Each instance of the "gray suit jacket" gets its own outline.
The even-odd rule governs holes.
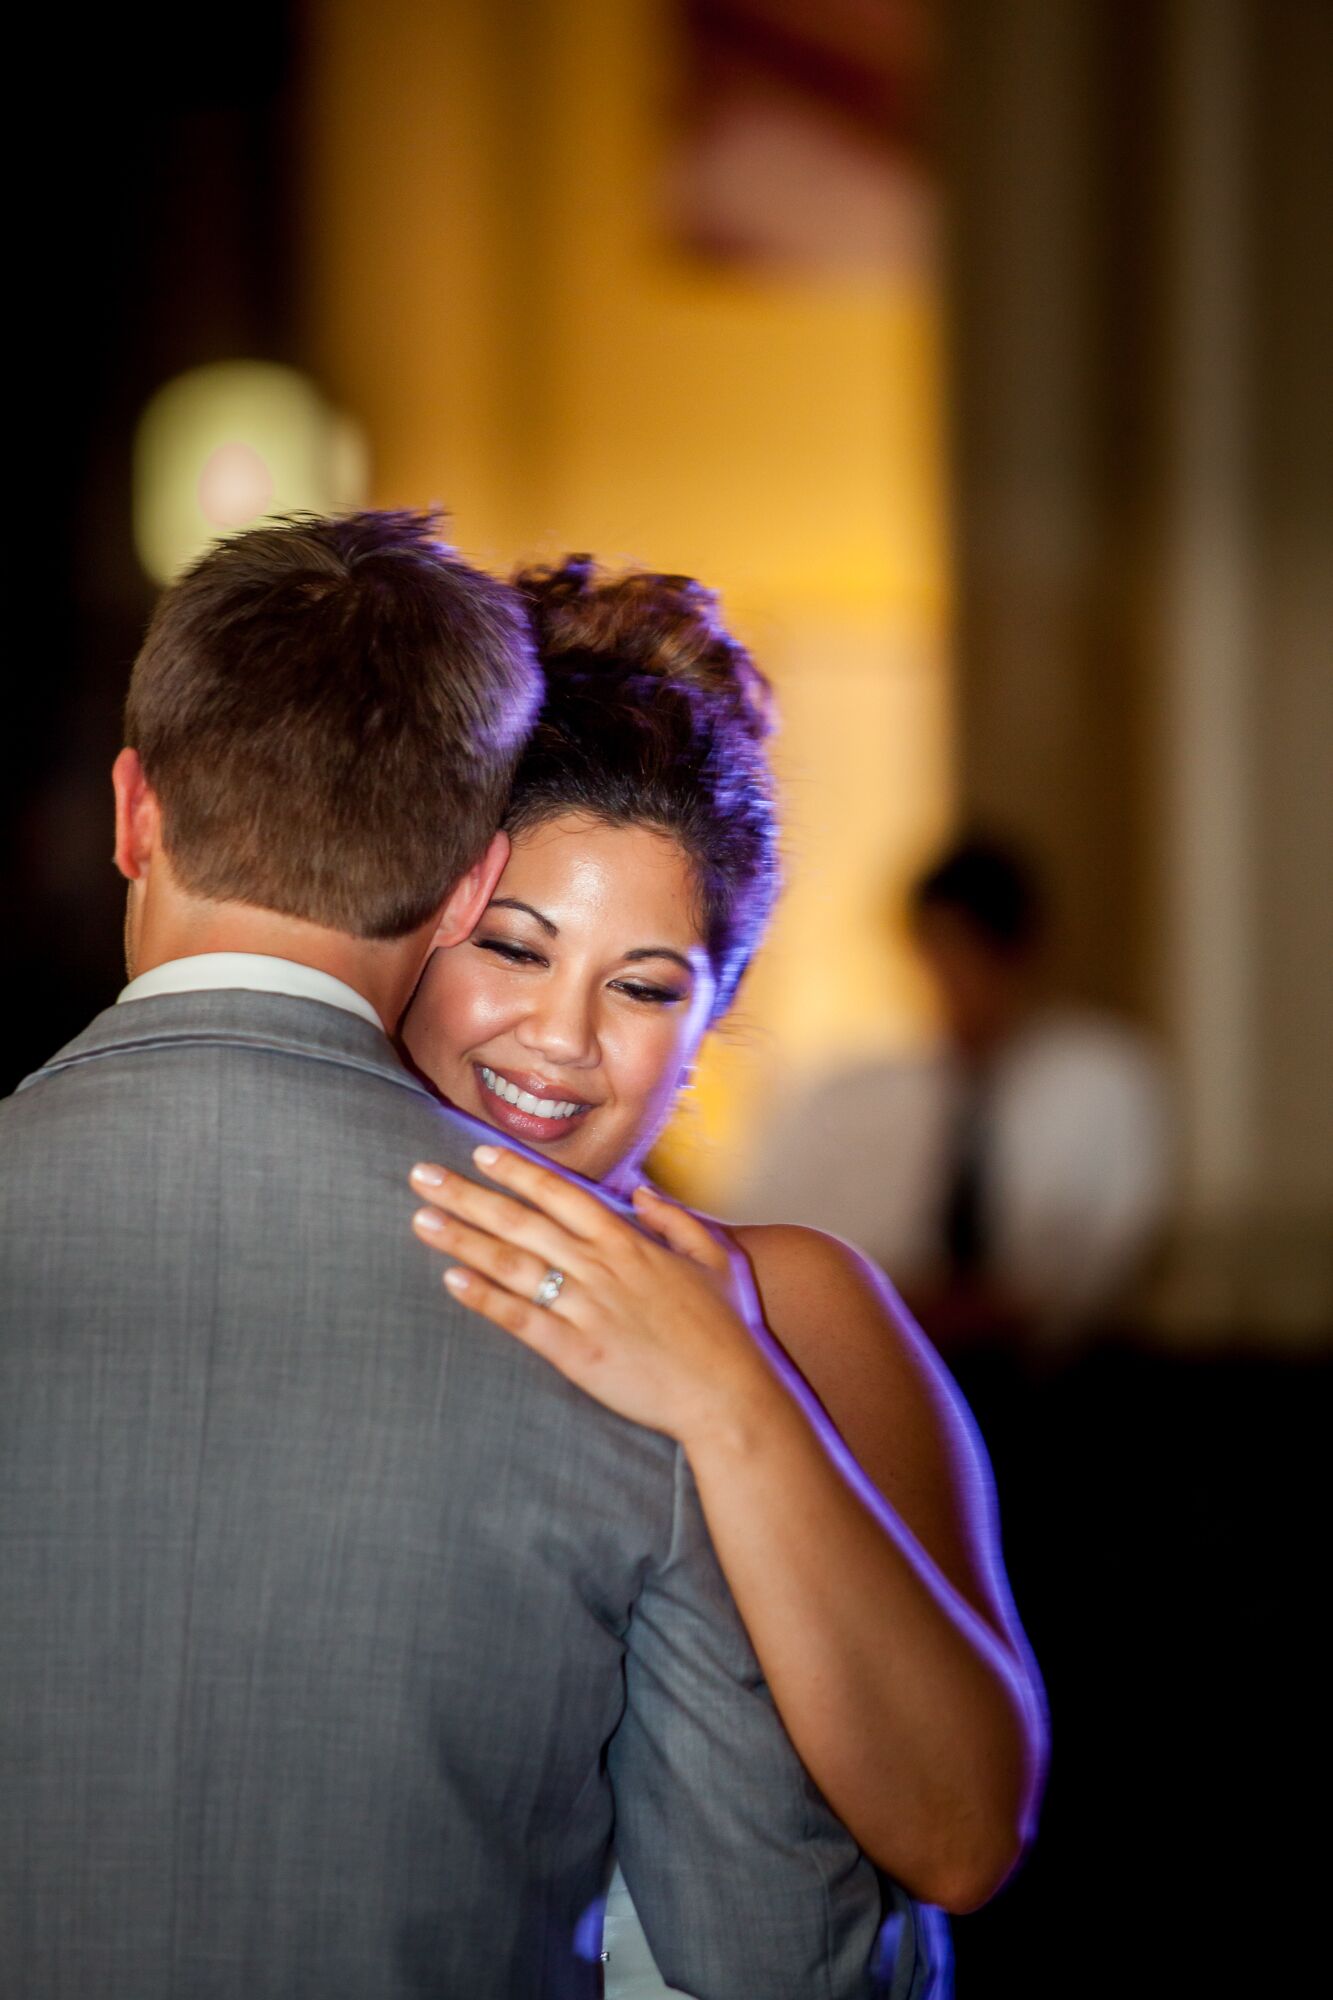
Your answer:
[[[596,1904],[612,1838],[667,1980],[707,2000],[835,2000],[864,1992],[882,1901],[873,1873],[807,1780],[776,1717],[712,1554],[683,1454],[667,1439],[617,1419],[442,1290],[439,1261],[410,1237],[409,1164],[429,1156],[466,1171],[478,1128],[439,1107],[362,1019],[303,998],[216,991],[148,999],[109,1010],[0,1109],[0,1988],[31,1999],[497,1999],[598,1993]]]

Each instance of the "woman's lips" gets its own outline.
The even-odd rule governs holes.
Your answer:
[[[482,1114],[491,1123],[529,1144],[547,1144],[564,1140],[581,1127],[593,1105],[562,1093],[539,1078],[501,1071],[480,1062],[472,1063]],[[549,1115],[542,1115],[547,1105],[555,1107]]]

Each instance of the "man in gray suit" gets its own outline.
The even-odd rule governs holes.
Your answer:
[[[475,1131],[409,1076],[388,1040],[431,945],[465,937],[503,865],[502,801],[540,682],[516,600],[439,547],[419,517],[368,515],[263,528],[219,545],[164,596],[136,665],[116,783],[116,862],[128,881],[129,987],[0,1109],[0,1986],[25,2000],[428,1996],[470,2000],[597,1994],[597,1904],[612,1838],[667,1980],[709,2000],[861,1995],[882,1907],[874,1874],[813,1791],[778,1724],[711,1553],[687,1466],[670,1440],[620,1421],[451,1300],[409,1229],[408,1167],[426,1157],[468,1173]]]

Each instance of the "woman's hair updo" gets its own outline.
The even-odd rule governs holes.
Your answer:
[[[572,555],[562,565],[524,569],[513,579],[531,617],[548,688],[537,725],[518,766],[505,827],[518,833],[562,813],[581,812],[611,825],[642,825],[676,838],[692,863],[698,886],[702,934],[717,982],[716,1015],[725,1011],[765,928],[780,883],[772,776],[764,745],[770,729],[770,687],[743,647],[722,629],[714,595],[690,578],[637,571],[602,577],[589,557]]]

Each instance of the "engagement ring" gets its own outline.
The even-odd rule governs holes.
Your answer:
[[[560,1270],[553,1268],[548,1271],[533,1296],[532,1303],[539,1308],[549,1308],[559,1296],[564,1282],[565,1274]]]

